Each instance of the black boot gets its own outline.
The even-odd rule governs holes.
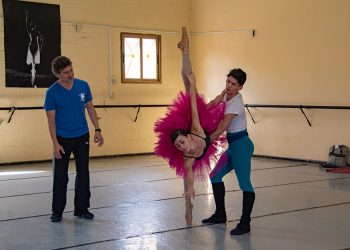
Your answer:
[[[223,182],[219,182],[221,183],[212,183],[212,187],[216,206],[216,210],[214,214],[208,218],[203,220],[202,219],[202,223],[207,224],[211,224],[226,223],[227,220],[225,208],[225,198],[224,200],[225,194],[225,187]]]
[[[51,220],[51,222],[60,222],[62,219],[62,214],[63,213],[53,212],[50,218]]]
[[[74,212],[74,216],[81,218],[87,219],[88,220],[92,220],[94,218],[94,214],[90,212],[89,211],[86,207],[85,209],[75,209]]]
[[[242,215],[240,221],[236,227],[229,233],[232,235],[240,235],[245,234],[250,232],[250,228],[251,214],[255,199],[255,194],[254,192],[244,191],[243,194],[243,204]]]

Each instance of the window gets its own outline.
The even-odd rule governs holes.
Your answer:
[[[160,36],[158,35],[135,34],[125,33],[121,33],[121,55],[122,63],[121,62],[122,69],[122,82],[131,83],[143,83],[160,82]]]

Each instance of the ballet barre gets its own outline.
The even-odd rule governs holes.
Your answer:
[[[254,124],[256,124],[256,121],[255,121],[253,116],[250,111],[249,108],[276,108],[287,109],[285,108],[292,109],[300,109],[300,110],[304,116],[308,123],[311,128],[312,125],[309,119],[303,109],[324,109],[349,110],[350,108],[350,106],[325,106],[305,105],[275,105],[255,104],[245,104],[245,106]]]
[[[255,104],[246,104],[244,105],[248,112],[254,124],[256,124],[255,120],[249,109],[250,108],[269,108],[292,109],[300,109],[306,120],[310,128],[312,125],[308,117],[304,111],[304,109],[319,109],[342,110],[350,110],[350,106],[326,106],[304,105],[277,105]],[[95,108],[137,108],[137,112],[134,121],[135,122],[137,121],[138,115],[141,108],[164,107],[168,107],[168,104],[134,104],[132,105],[94,105]],[[0,107],[0,110],[8,110],[8,112],[11,112],[10,116],[8,120],[9,124],[13,115],[16,110],[34,110],[43,109],[43,107],[39,106],[18,107],[12,106],[14,107]]]
[[[94,105],[95,108],[137,108],[137,112],[134,121],[135,122],[137,121],[138,115],[141,108],[158,107],[167,107],[170,105],[164,104],[135,104],[131,105]],[[11,107],[0,107],[0,110],[6,110],[10,113],[11,113],[7,123],[10,123],[14,114],[16,110],[36,110],[43,109],[43,107],[41,106],[36,106],[18,107],[15,106]]]

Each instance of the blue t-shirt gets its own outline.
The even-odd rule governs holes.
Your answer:
[[[47,90],[45,99],[44,108],[46,111],[55,110],[56,134],[62,137],[67,138],[73,138],[78,137],[85,134],[89,132],[85,114],[86,103],[92,100],[92,95],[88,83],[82,80],[74,78],[73,81],[73,85],[71,90],[68,90],[56,82]]]

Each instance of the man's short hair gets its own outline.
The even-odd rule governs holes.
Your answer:
[[[72,64],[71,60],[67,57],[63,56],[57,56],[57,57],[53,59],[51,68],[52,72],[56,75],[56,74],[60,74],[61,71],[68,66],[71,66]]]
[[[246,79],[246,74],[243,70],[239,68],[234,68],[236,69],[232,69],[227,76],[227,77],[231,76],[236,79],[239,85],[243,85],[245,83]]]

